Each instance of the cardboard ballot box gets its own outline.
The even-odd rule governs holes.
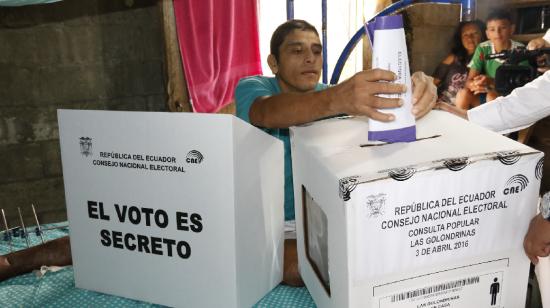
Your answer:
[[[58,110],[64,181],[76,286],[82,288],[170,306],[187,307],[243,307],[253,305],[282,280],[283,221],[283,143],[231,115],[201,114]]]
[[[530,220],[535,214],[542,169],[542,153],[446,113],[433,111],[417,123],[417,141],[409,143],[367,143],[368,124],[365,118],[330,119],[291,129],[294,184],[300,271],[308,289],[319,307],[381,307],[385,308],[424,307],[480,308],[485,307],[524,307],[530,262],[523,252],[522,242]]]

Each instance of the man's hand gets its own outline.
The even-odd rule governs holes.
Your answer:
[[[540,213],[531,220],[528,231],[524,239],[524,249],[526,254],[534,265],[538,263],[538,257],[545,257],[550,255],[550,222],[545,220]]]
[[[359,72],[349,79],[334,87],[335,93],[331,101],[338,105],[332,107],[337,113],[345,113],[351,115],[364,115],[376,120],[384,122],[393,121],[396,117],[392,114],[379,112],[377,109],[395,108],[403,105],[402,99],[396,98],[388,98],[377,96],[380,94],[400,94],[406,91],[406,86],[392,82],[396,79],[396,75],[390,71],[379,69],[373,69]]]
[[[550,47],[550,43],[549,43],[545,40],[542,38],[538,38],[531,40],[527,45],[527,49],[529,50],[533,50],[548,47]],[[542,73],[543,73],[549,69],[548,67],[544,66],[547,62],[546,57],[547,59],[547,55],[542,55],[536,58],[538,67],[539,66],[537,70]]]
[[[332,101],[337,102],[344,102],[344,106],[333,107],[341,113],[353,115],[365,115],[373,119],[384,122],[392,121],[396,118],[393,114],[385,113],[378,111],[378,109],[396,108],[403,105],[402,99],[380,97],[379,94],[400,94],[406,92],[406,85],[394,83],[396,75],[390,71],[379,69],[372,70],[362,71],[335,87],[336,94]],[[418,118],[422,117],[432,109],[435,105],[437,94],[437,89],[433,83],[433,78],[421,72],[416,72],[411,77],[413,88],[413,114]]]
[[[72,259],[69,236],[65,236],[54,240],[49,241],[43,244],[35,246],[22,250],[16,251],[0,257],[0,281],[7,279],[14,276],[29,272],[35,269],[39,269],[43,265],[47,265],[64,266],[72,264]]]
[[[546,47],[550,47],[550,43],[549,45],[543,38],[538,38],[531,40],[527,45],[527,49],[530,50],[538,49]]]
[[[432,77],[428,76],[422,72],[419,71],[414,73],[411,77],[413,88],[413,107],[412,112],[415,116],[417,120],[427,114],[430,110],[434,108],[437,98],[437,88],[434,84]]]

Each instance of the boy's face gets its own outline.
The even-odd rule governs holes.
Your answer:
[[[491,20],[487,22],[486,37],[497,47],[506,47],[509,45],[511,37],[514,32],[514,26],[509,20],[505,19],[499,19],[495,20]]]
[[[278,77],[282,92],[306,92],[314,90],[319,80],[322,68],[323,59],[322,58],[322,47],[319,37],[313,32],[296,29],[287,35],[279,49],[279,60],[277,61],[272,54],[269,56],[268,61],[270,67],[274,74]]]

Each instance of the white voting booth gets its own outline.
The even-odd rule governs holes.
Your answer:
[[[63,110],[58,113],[64,180],[76,287],[177,307],[244,307],[253,305],[282,280],[283,220],[283,143],[231,115]]]
[[[371,143],[367,142],[368,122],[363,118],[330,119],[291,129],[299,261],[301,274],[318,307],[379,307],[383,308],[426,307],[478,308],[489,307],[524,307],[530,264],[523,251],[522,242],[530,220],[535,214],[542,170],[542,153],[446,113],[433,111],[417,123],[417,141],[409,143]]]

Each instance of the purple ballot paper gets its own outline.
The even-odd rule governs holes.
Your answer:
[[[405,36],[403,25],[403,20],[401,15],[395,15],[391,16],[385,16],[376,18],[374,22],[368,25],[369,35],[371,37],[373,48],[372,67],[393,71],[398,76],[395,82],[407,85],[407,91],[401,94],[379,95],[383,97],[394,98],[402,98],[404,104],[399,108],[379,110],[382,112],[387,112],[395,114],[395,120],[391,122],[382,122],[370,119],[369,126],[368,139],[374,141],[397,142],[408,142],[416,140],[416,128],[415,119],[412,113],[412,90]]]

